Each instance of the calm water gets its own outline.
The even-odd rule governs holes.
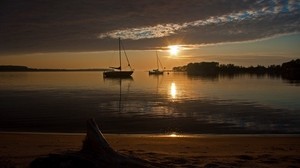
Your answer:
[[[85,132],[85,121],[90,118],[95,118],[104,133],[169,133],[173,132],[180,133],[205,134],[209,133],[222,134],[259,133],[265,134],[276,133],[300,134],[300,86],[278,78],[262,77],[245,75],[231,78],[225,77],[212,78],[190,77],[183,73],[172,73],[161,76],[149,76],[147,72],[135,72],[132,79],[104,79],[101,72],[5,72],[0,74],[0,131],[30,131],[53,132]]]

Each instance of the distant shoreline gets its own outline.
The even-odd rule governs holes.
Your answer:
[[[300,79],[300,59],[295,59],[297,60],[292,60],[288,62],[285,62],[280,65],[271,65],[267,67],[262,66],[258,65],[255,67],[252,66],[248,67],[237,66],[233,64],[229,64],[225,65],[224,64],[220,64],[217,62],[202,62],[190,63],[186,65],[173,68],[173,71],[180,72],[187,72],[188,75],[193,76],[201,76],[215,78],[219,75],[227,76],[231,76],[243,74],[255,74],[260,76],[263,75],[267,75],[275,77],[281,77],[288,80],[295,81],[299,81]]]
[[[36,68],[32,68],[24,66],[10,65],[0,65],[0,72],[56,72],[77,71],[105,71],[109,69],[101,68],[97,68],[79,69],[54,69],[40,68],[42,69]]]

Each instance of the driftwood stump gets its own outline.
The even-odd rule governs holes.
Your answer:
[[[71,152],[60,154],[50,154],[47,156],[38,158],[32,161],[30,165],[31,168],[92,168],[101,168],[105,167],[109,168],[114,167],[126,167],[130,168],[143,167],[147,168],[152,167],[162,167],[162,166],[155,164],[149,162],[135,157],[121,154],[116,151],[112,148],[110,146],[104,137],[94,119],[87,120],[87,133],[81,150],[76,152]]]

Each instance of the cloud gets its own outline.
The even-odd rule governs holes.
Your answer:
[[[118,30],[106,33],[100,34],[98,37],[102,39],[107,37],[114,38],[130,39],[135,40],[143,39],[158,38],[162,37],[169,36],[176,33],[176,31],[182,30],[184,26],[183,25],[175,24],[167,24],[163,25],[159,24],[159,25],[147,27],[135,28],[128,29],[122,30]]]
[[[27,0],[29,1],[17,0],[13,1],[5,0],[0,4],[0,55],[19,53],[46,52],[65,52],[111,50],[116,48],[116,38],[120,37],[126,39],[126,45],[127,49],[149,49],[164,46],[179,40],[181,42],[187,45],[197,45],[254,40],[282,34],[291,33],[300,31],[300,2],[297,0],[244,0],[175,0],[171,1],[167,0],[155,0],[157,1],[143,0],[139,1],[133,0],[128,0],[124,1],[118,0],[86,0],[58,1],[46,0],[42,1],[36,0]]]
[[[211,26],[209,25],[219,26],[221,30],[227,24],[233,24],[236,26],[244,26],[242,25],[248,22],[255,23],[260,22],[263,20],[268,23],[270,22],[270,17],[274,22],[281,21],[277,18],[281,17],[285,19],[288,18],[295,19],[296,23],[290,24],[285,24],[293,30],[295,31],[299,30],[299,19],[294,17],[300,14],[299,2],[295,1],[290,1],[283,3],[280,1],[270,1],[270,6],[261,5],[261,1],[257,3],[258,8],[250,9],[246,10],[219,16],[212,16],[204,20],[196,20],[191,22],[187,22],[180,24],[169,23],[163,25],[159,24],[154,26],[132,28],[121,30],[116,30],[100,34],[98,37],[102,39],[107,37],[112,38],[117,38],[137,40],[144,39],[159,38],[169,36],[176,34],[180,34],[182,31],[186,31],[188,29],[195,29],[200,27]],[[238,30],[240,31],[232,31],[228,30],[229,34],[241,34],[246,31]]]

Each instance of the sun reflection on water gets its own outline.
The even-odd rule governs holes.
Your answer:
[[[170,92],[172,99],[176,99],[177,94],[177,90],[176,85],[174,82],[171,83]]]

